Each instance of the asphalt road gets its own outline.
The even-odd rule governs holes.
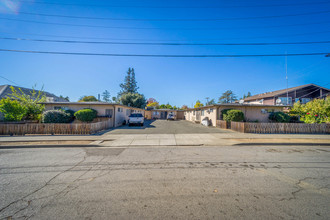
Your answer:
[[[145,120],[144,126],[134,126],[130,127],[127,125],[115,128],[108,132],[108,134],[184,134],[207,133],[228,133],[232,131],[230,131],[213,127],[207,127],[200,124],[196,124],[188,121],[182,120],[175,121],[159,120]]]
[[[330,148],[323,146],[244,146],[200,147],[141,147],[127,148],[84,148],[0,149],[0,219],[330,219],[330,214]]]

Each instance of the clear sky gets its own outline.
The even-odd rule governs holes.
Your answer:
[[[330,39],[330,1],[322,0],[304,0],[300,1],[276,0],[227,1],[145,0],[138,1],[82,0],[34,0],[16,1],[0,0],[0,37],[46,40],[103,41],[120,42],[205,43],[237,43],[327,41]],[[206,97],[217,99],[226,90],[231,89],[239,97],[249,91],[254,94],[286,88],[285,71],[285,57],[206,58],[172,58],[81,56],[0,52],[0,75],[24,87],[32,87],[35,83],[39,89],[43,84],[46,91],[59,95],[69,96],[72,102],[84,95],[97,95],[108,89],[113,97],[119,92],[119,85],[123,80],[128,67],[134,67],[140,92],[148,98],[152,97],[160,102],[180,106],[184,104],[190,106],[198,99],[204,102]],[[125,45],[65,43],[22,41],[0,39],[0,49],[73,52],[132,54],[208,55],[213,54],[269,54],[330,52],[330,44],[284,45],[251,46],[189,45]],[[298,56],[288,58],[289,87],[312,83],[330,88],[330,59],[323,56]],[[74,18],[67,16],[126,19],[121,20]],[[179,19],[220,19],[222,20],[184,21]],[[0,77],[0,84],[12,84],[12,83]],[[61,15],[61,17],[43,15]]]

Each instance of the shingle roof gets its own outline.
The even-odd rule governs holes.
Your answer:
[[[244,101],[248,101],[260,99],[271,97],[277,96],[285,93],[290,92],[295,90],[304,88],[309,86],[313,86],[322,88],[330,91],[329,89],[325,88],[322,87],[314,84],[305,84],[307,85],[303,85],[286,89],[278,90],[270,92],[263,93],[252,96],[244,99]]]
[[[0,85],[0,99],[10,97],[10,96],[12,93],[11,86],[13,85]],[[66,99],[62,98],[59,97],[55,95],[48,92],[44,92],[47,98],[52,98],[54,102],[69,102]],[[26,94],[32,94],[30,93],[34,90],[33,89],[25,88],[23,87],[13,86],[17,91],[19,88]],[[39,92],[39,90],[35,90],[37,92]]]

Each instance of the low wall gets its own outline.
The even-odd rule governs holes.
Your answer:
[[[106,121],[99,122],[93,123],[73,123],[69,124],[63,123],[42,123],[10,124],[0,124],[0,135],[15,135],[36,134],[57,134],[80,135],[84,135],[96,133],[99,131],[104,130],[110,128],[112,125],[111,119]]]
[[[330,124],[328,123],[315,124],[293,123],[259,123],[239,122],[231,122],[231,129],[239,132],[246,133],[258,133],[281,134],[330,134]]]

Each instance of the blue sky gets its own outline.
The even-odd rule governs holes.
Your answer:
[[[330,11],[330,2],[305,0],[301,1],[213,1],[173,1],[147,0],[137,1],[84,1],[80,0],[16,1],[13,5],[7,0],[0,0],[0,37],[66,40],[133,42],[231,43],[274,42],[327,41],[330,36],[330,13],[274,18],[211,21],[143,21],[129,20],[123,21],[68,18],[23,14],[28,13],[133,19],[177,19],[238,18],[286,15],[325,11]],[[191,106],[197,100],[204,102],[206,97],[217,99],[226,90],[231,89],[239,97],[248,92],[256,94],[285,88],[285,57],[214,58],[163,58],[76,56],[0,52],[0,76],[11,80],[24,87],[31,87],[36,84],[39,89],[43,84],[46,91],[59,95],[69,96],[72,102],[84,95],[97,95],[108,89],[113,97],[119,92],[119,85],[123,80],[128,67],[134,67],[140,92],[148,98],[152,97],[160,102],[180,106],[184,104]],[[330,44],[291,45],[250,46],[171,46],[78,44],[2,40],[0,42],[0,49],[34,50],[49,51],[132,54],[183,54],[192,55],[215,54],[268,54],[330,52]],[[312,83],[328,87],[330,82],[330,59],[323,56],[288,57],[289,87]],[[5,19],[29,20],[35,22],[43,22],[114,27],[118,28],[101,28],[43,24]],[[0,84],[12,84],[1,77]],[[60,4],[40,4],[40,2],[56,3]],[[147,8],[124,6],[149,6]],[[152,28],[150,29],[124,29],[131,28]],[[291,6],[274,6],[287,4]],[[266,4],[270,7],[259,7]],[[112,5],[124,7],[108,7]],[[186,30],[193,27],[196,30]],[[168,8],[174,6],[180,8]],[[206,6],[218,6],[212,8]]]

